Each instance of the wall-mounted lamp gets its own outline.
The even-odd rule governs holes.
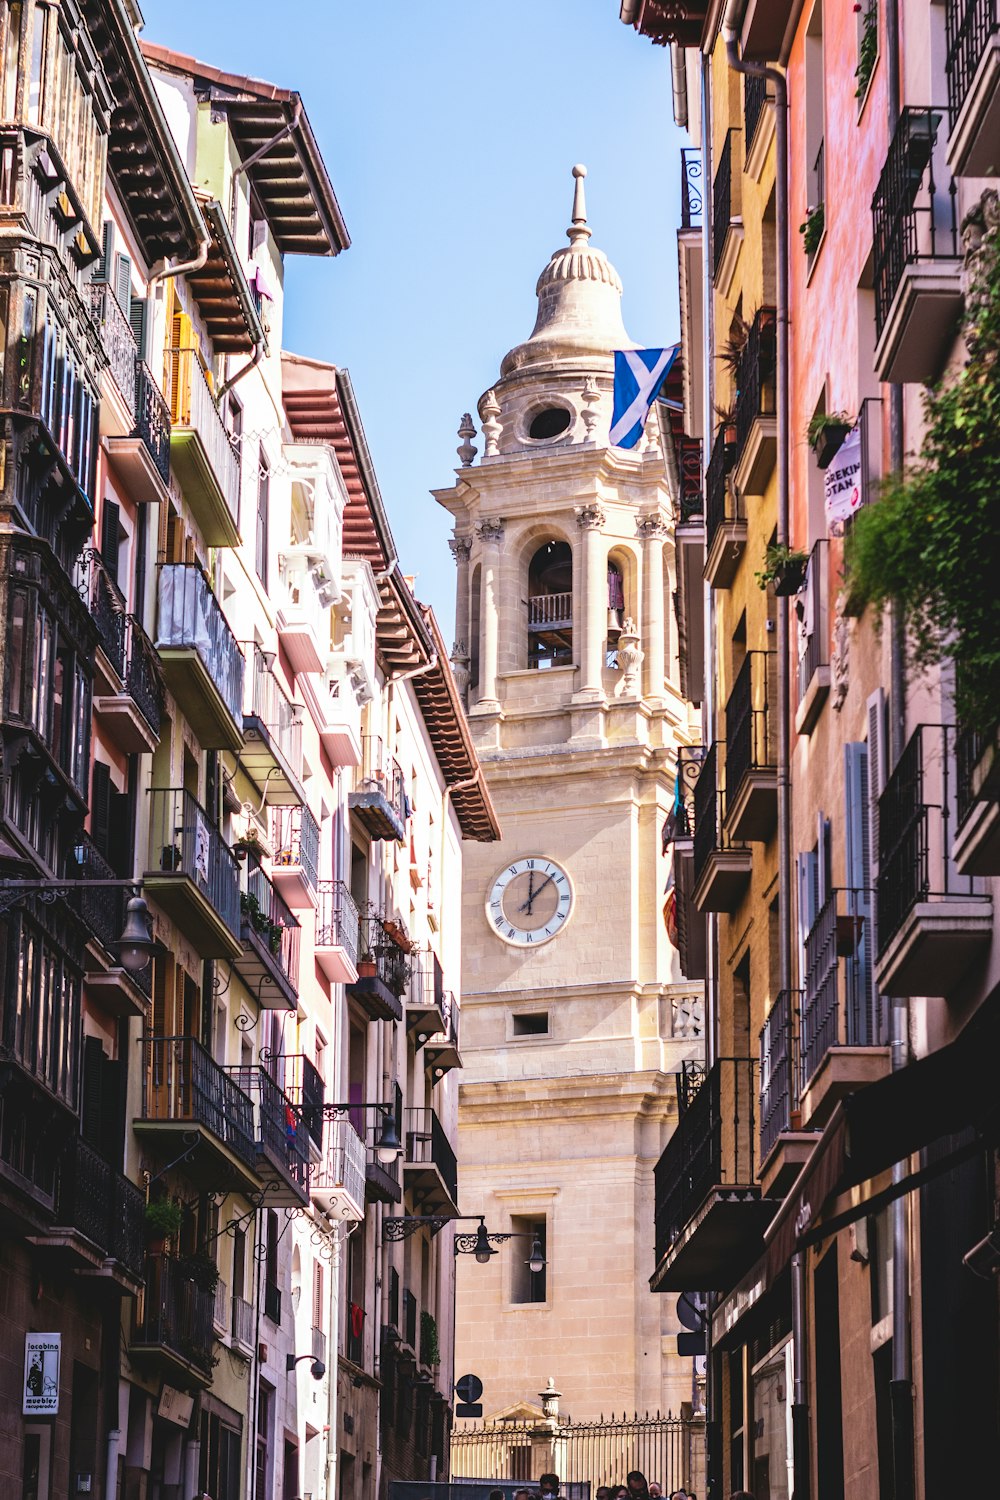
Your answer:
[[[289,1352],[286,1356],[286,1373],[290,1374],[294,1372],[297,1364],[305,1360],[311,1360],[310,1373],[314,1379],[321,1380],[326,1373],[326,1366],[323,1361],[308,1354],[296,1356]]]
[[[127,903],[125,925],[117,944],[122,967],[131,973],[139,973],[147,967],[156,949],[147,902],[137,892],[142,888],[136,880],[119,879],[34,880],[0,880],[0,916],[21,903],[26,897],[36,893],[50,901],[75,891],[99,889],[128,889],[134,893]]]
[[[435,1232],[451,1222],[472,1220],[478,1223],[476,1231],[456,1234],[454,1241],[455,1254],[473,1254],[478,1264],[487,1264],[498,1251],[493,1247],[516,1238],[529,1238],[532,1242],[527,1265],[534,1275],[545,1269],[546,1261],[539,1237],[525,1233],[488,1231],[482,1215],[417,1216],[390,1216],[383,1220],[383,1241],[393,1242],[409,1238],[422,1227],[428,1227]]]
[[[389,1165],[398,1159],[403,1149],[398,1130],[395,1109],[392,1104],[378,1103],[348,1103],[325,1103],[323,1107],[324,1116],[329,1119],[335,1119],[355,1110],[366,1111],[378,1111],[382,1116],[382,1122],[376,1134],[373,1145],[378,1161],[384,1165]]]

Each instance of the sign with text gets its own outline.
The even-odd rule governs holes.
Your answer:
[[[59,1383],[61,1344],[61,1333],[29,1333],[25,1334],[25,1350],[22,1413],[26,1415],[57,1415],[59,1408]]]
[[[849,433],[826,469],[824,475],[824,489],[826,516],[828,533],[832,536],[843,536],[844,524],[861,506],[861,437],[860,426],[856,425]]]
[[[184,1393],[165,1383],[162,1387],[157,1409],[158,1416],[185,1428],[189,1427],[193,1411],[194,1397]]]

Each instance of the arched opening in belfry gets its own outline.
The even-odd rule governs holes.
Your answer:
[[[551,540],[539,547],[531,558],[528,570],[528,602],[527,649],[528,667],[540,669],[573,663],[573,562],[571,547],[564,541]]]
[[[469,681],[470,690],[478,689],[480,678],[480,645],[482,624],[481,617],[481,567],[478,563],[474,568],[471,580],[468,641],[470,674]]]

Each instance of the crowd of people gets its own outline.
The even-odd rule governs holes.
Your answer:
[[[625,1483],[618,1485],[599,1484],[593,1492],[593,1500],[698,1500],[694,1491],[680,1489],[673,1491],[667,1496],[657,1481],[647,1481],[642,1471],[634,1470],[628,1474]],[[540,1476],[537,1487],[520,1487],[513,1491],[512,1500],[560,1500],[560,1481],[555,1473],[545,1473]],[[496,1488],[490,1491],[489,1500],[506,1500],[504,1489]],[[749,1492],[739,1491],[730,1496],[730,1500],[755,1500]]]

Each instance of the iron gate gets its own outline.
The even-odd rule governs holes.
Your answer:
[[[562,1418],[554,1429],[534,1421],[496,1421],[452,1431],[450,1472],[453,1479],[488,1479],[537,1482],[538,1474],[533,1472],[533,1451],[547,1446],[552,1455],[551,1467],[567,1482],[590,1481],[592,1494],[599,1484],[621,1484],[630,1470],[640,1469],[648,1480],[657,1480],[666,1495],[679,1488],[692,1488],[704,1494],[704,1421],[697,1417],[621,1415],[590,1422],[575,1422]]]

